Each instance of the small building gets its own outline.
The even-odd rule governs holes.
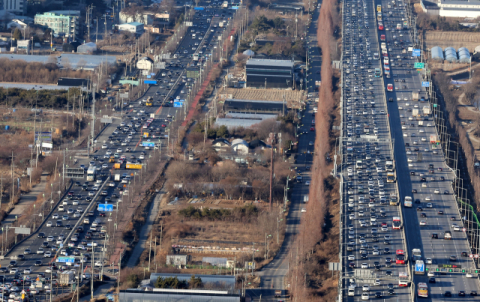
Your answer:
[[[152,70],[153,64],[154,63],[152,59],[148,57],[142,57],[144,58],[140,58],[137,62],[137,69],[144,70]]]
[[[10,29],[17,28],[22,30],[28,26],[29,25],[25,22],[21,20],[17,19],[13,19],[12,21],[7,24],[7,29]]]
[[[263,141],[256,139],[254,140],[252,140],[249,144],[249,148],[253,151],[257,149],[262,149],[260,150],[269,149],[271,148],[271,146],[267,144]]]
[[[163,13],[159,13],[155,14],[155,18],[164,24],[166,24],[170,22],[170,15],[167,10]]]
[[[188,255],[167,255],[166,258],[166,263],[167,265],[182,266],[186,266],[190,259],[190,256]]]
[[[287,113],[286,103],[278,101],[268,101],[254,100],[232,99],[226,99],[223,106],[223,109],[226,114],[233,113],[245,113],[268,114],[273,114],[271,113],[280,114]]]
[[[422,9],[426,14],[444,17],[465,18],[476,18],[480,17],[480,0],[470,0],[466,1],[454,0],[441,0],[433,1],[421,0],[420,3]]]
[[[231,144],[232,148],[232,150],[236,152],[237,154],[241,154],[244,155],[249,153],[249,145],[245,140],[239,139],[234,139]]]
[[[144,29],[144,24],[137,22],[132,22],[130,23],[122,24],[118,26],[119,31],[127,31],[135,34],[139,34],[143,33]]]
[[[153,24],[154,25],[145,25],[144,28],[145,31],[148,32],[152,33],[157,34],[163,33],[163,28],[162,28],[157,25]]]
[[[90,54],[92,54],[97,51],[97,47],[95,43],[93,42],[90,42],[83,44],[77,47],[77,53]]]
[[[250,88],[293,88],[294,82],[293,76],[294,74],[294,61],[288,60],[254,59],[250,58],[246,64],[246,86]]]
[[[217,138],[212,142],[212,146],[215,150],[217,152],[223,152],[230,151],[231,147],[231,145],[229,141],[224,138]]]
[[[4,0],[2,8],[7,12],[10,12],[22,15],[25,15],[27,12],[27,0]]]
[[[127,14],[123,11],[119,13],[119,18],[120,24],[133,23],[137,22],[146,25],[152,25],[154,20],[154,14],[152,13],[142,13],[138,12],[134,15],[131,15]]]

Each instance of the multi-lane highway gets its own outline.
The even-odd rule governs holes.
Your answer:
[[[343,41],[344,47],[342,57],[342,142],[341,146],[342,162],[340,169],[342,201],[342,270],[343,300],[354,301],[367,300],[371,298],[391,298],[397,301],[410,301],[410,291],[405,285],[410,273],[405,261],[408,254],[402,230],[397,228],[395,224],[401,225],[402,219],[399,206],[395,205],[398,200],[398,193],[394,182],[388,180],[395,177],[393,159],[384,88],[378,58],[374,60],[374,54],[379,47],[377,35],[373,0],[345,2],[343,14]]]
[[[103,246],[110,247],[111,239],[108,235],[114,226],[119,204],[130,201],[129,186],[139,180],[141,170],[127,170],[125,164],[119,169],[113,169],[114,163],[110,161],[111,156],[116,163],[120,162],[145,165],[147,160],[152,154],[165,146],[171,122],[182,108],[173,107],[173,99],[185,99],[189,88],[195,80],[186,76],[185,68],[198,63],[193,61],[193,54],[205,55],[210,53],[218,46],[218,37],[224,29],[218,26],[220,21],[233,14],[229,11],[212,8],[197,13],[194,18],[194,26],[190,27],[171,59],[167,61],[167,69],[157,73],[158,85],[150,87],[142,98],[130,103],[120,118],[114,118],[112,123],[96,138],[97,151],[88,158],[79,157],[75,168],[84,167],[87,175],[89,167],[95,167],[95,176],[90,179],[74,179],[71,189],[46,217],[45,221],[33,235],[10,250],[4,260],[0,261],[1,269],[6,276],[3,287],[5,294],[14,286],[22,283],[12,281],[24,279],[35,280],[39,273],[46,274],[38,277],[47,282],[41,285],[45,291],[50,289],[49,284],[52,279],[58,280],[60,272],[73,268],[76,275],[81,268],[86,272],[84,277],[88,279],[92,264],[97,268],[96,274],[101,272],[104,266],[109,265],[103,251]],[[73,256],[75,262],[71,265],[57,263],[53,270],[50,265],[56,256]],[[97,204],[113,204],[114,213],[105,215],[97,211]],[[141,143],[148,140],[156,145],[145,149]],[[146,101],[149,97],[153,98],[153,106],[146,106]],[[149,138],[143,138],[145,132],[149,132]],[[121,179],[114,179],[117,173]]]
[[[428,283],[430,300],[442,300],[449,297],[447,291],[454,297],[458,297],[464,292],[470,300],[478,298],[469,295],[480,288],[476,274],[467,277],[467,273],[474,269],[474,262],[468,257],[470,250],[463,227],[451,185],[455,175],[445,162],[441,146],[431,142],[437,134],[432,112],[433,108],[422,85],[423,71],[417,72],[413,66],[416,61],[408,47],[412,46],[409,29],[402,24],[407,20],[404,1],[385,1],[375,2],[382,5],[383,22],[385,29],[378,32],[378,39],[385,39],[389,62],[384,66],[391,69],[391,77],[385,79],[385,85],[392,85],[392,92],[387,92],[391,131],[395,144],[395,157],[399,181],[398,185],[402,203],[407,195],[413,198],[413,207],[402,206],[408,249],[419,248],[422,252],[422,257],[429,271],[423,275],[414,275],[413,281],[416,286],[420,282]],[[444,232],[450,232],[452,240],[444,240],[449,235]],[[451,272],[449,266],[458,266]],[[411,261],[412,269],[415,262]],[[385,65],[385,56],[382,60]]]

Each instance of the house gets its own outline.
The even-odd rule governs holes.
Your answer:
[[[151,58],[147,57],[143,57],[137,61],[137,68],[141,70],[152,70],[153,65],[153,61]]]
[[[7,29],[17,28],[22,30],[27,27],[27,23],[26,23],[21,20],[17,19],[13,19],[12,21],[7,24]]]
[[[229,141],[223,138],[217,138],[219,139],[215,139],[212,143],[212,147],[216,150],[214,151],[219,152],[224,151],[222,152],[229,151],[231,147],[231,145]]]
[[[134,15],[131,15],[127,14],[123,11],[119,13],[119,18],[120,24],[131,23],[137,22],[146,25],[152,25],[154,20],[154,14],[150,13],[142,13],[138,12]]]
[[[118,30],[121,31],[128,31],[135,34],[139,34],[143,33],[144,29],[144,24],[137,22],[132,22],[130,23],[122,24],[118,26]]]
[[[166,263],[167,265],[184,266],[190,261],[190,256],[188,255],[167,255],[166,259]]]
[[[155,25],[145,25],[144,27],[145,31],[152,33],[159,34],[163,32],[163,28],[161,28],[157,25],[153,24]]]
[[[249,153],[249,145],[245,140],[239,139],[234,139],[231,144],[232,148],[232,150],[236,152],[237,154],[241,154],[244,155]]]
[[[271,147],[271,146],[260,140],[257,139],[250,141],[249,146],[250,150],[254,151],[255,149],[260,148],[262,150],[266,149],[270,149]]]

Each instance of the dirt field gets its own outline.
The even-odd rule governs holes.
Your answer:
[[[221,99],[231,98],[235,99],[271,101],[281,101],[286,100],[288,108],[299,108],[301,101],[305,99],[304,92],[296,90],[264,89],[242,89],[228,88],[226,89],[221,89],[219,93],[220,100]]]
[[[459,106],[457,107],[458,113],[458,118],[461,123],[462,127],[466,130],[470,141],[475,151],[476,158],[480,158],[480,138],[474,135],[475,128],[477,127],[477,122],[480,116],[480,111],[473,106],[465,104],[465,103],[459,91]]]
[[[447,47],[453,47],[457,50],[462,47],[466,47],[472,53],[476,46],[480,45],[480,33],[468,32],[455,32],[427,31],[425,35],[425,43],[427,48],[430,49],[435,46],[440,46],[443,50]]]

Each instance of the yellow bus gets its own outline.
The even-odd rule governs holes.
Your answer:
[[[377,5],[377,12],[381,12],[382,10],[382,6],[381,5]]]

